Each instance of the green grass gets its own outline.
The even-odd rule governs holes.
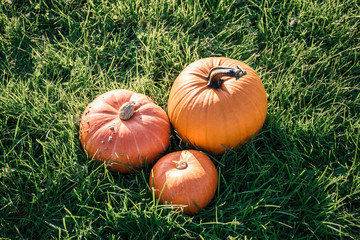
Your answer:
[[[13,239],[85,238],[162,239],[176,238],[211,239],[360,239],[360,233],[360,60],[360,1],[322,1],[272,1],[208,0],[199,2],[190,0],[128,0],[120,1],[34,0],[30,1],[2,0],[0,7],[0,238]],[[257,70],[267,91],[269,104],[267,119],[261,133],[239,149],[213,158],[219,172],[219,183],[216,195],[210,205],[197,216],[189,217],[174,212],[156,202],[147,184],[151,166],[129,175],[110,174],[104,166],[89,162],[78,140],[78,127],[73,120],[98,95],[113,89],[124,88],[146,94],[165,110],[172,83],[183,67],[198,59],[212,56],[224,56],[244,61]],[[169,152],[187,148],[173,132]]]

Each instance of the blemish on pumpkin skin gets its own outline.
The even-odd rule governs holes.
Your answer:
[[[110,135],[108,142],[111,143],[112,141],[112,137]]]
[[[108,150],[107,146],[105,149],[104,147],[104,150]]]
[[[101,141],[102,144],[106,143],[104,142],[106,141]]]
[[[114,127],[112,126],[111,125],[110,130],[114,130]]]
[[[100,154],[102,152],[98,151],[97,150],[97,154]]]

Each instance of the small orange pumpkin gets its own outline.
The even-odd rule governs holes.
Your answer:
[[[229,148],[235,148],[240,144],[244,144],[261,130],[267,115],[267,98],[265,89],[258,75],[251,67],[240,61],[222,57],[216,57],[197,60],[185,68],[173,83],[168,102],[168,115],[171,123],[178,134],[184,141],[212,154],[222,154]]]
[[[155,104],[153,100],[142,94],[120,89],[107,92],[99,96],[87,106],[81,118],[79,134],[79,138],[84,149],[91,158],[102,162],[106,162],[109,169],[116,172],[126,173],[141,167],[144,164],[150,164],[162,156],[169,146],[170,138],[170,124],[166,113],[162,108]]]
[[[191,215],[196,214],[210,203],[216,192],[218,179],[218,172],[209,157],[199,151],[193,150],[185,150],[168,154],[159,159],[153,167],[150,174],[149,183],[150,186],[155,193],[155,197],[161,202],[177,205],[176,209],[183,209],[184,214]]]

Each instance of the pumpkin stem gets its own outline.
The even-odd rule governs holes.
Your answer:
[[[127,120],[131,118],[133,116],[135,109],[136,102],[135,101],[131,101],[122,105],[119,111],[119,116],[121,120]]]
[[[223,81],[222,78],[225,77],[234,77],[237,79],[236,80],[243,76],[247,74],[248,73],[239,66],[237,66],[233,68],[229,67],[225,67],[219,66],[220,67],[215,67],[210,70],[208,78],[208,82],[207,86],[213,88],[217,89],[220,88]]]
[[[186,169],[188,166],[187,162],[182,160],[181,160],[177,162],[176,163],[176,169],[181,170]]]

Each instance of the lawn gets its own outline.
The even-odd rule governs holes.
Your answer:
[[[356,0],[293,1],[189,0],[29,0],[1,0],[0,11],[0,239],[100,239],[360,239],[360,49],[360,2]],[[223,56],[245,62],[257,71],[268,94],[268,113],[262,131],[245,145],[219,156],[210,156],[219,172],[218,188],[214,198],[208,207],[195,216],[187,216],[173,211],[156,201],[147,183],[150,174],[151,166],[127,175],[111,173],[102,165],[89,161],[79,142],[79,127],[76,119],[96,96],[114,89],[127,89],[148,95],[165,110],[172,83],[184,67],[198,59]],[[168,152],[192,148],[180,140],[173,131]]]

